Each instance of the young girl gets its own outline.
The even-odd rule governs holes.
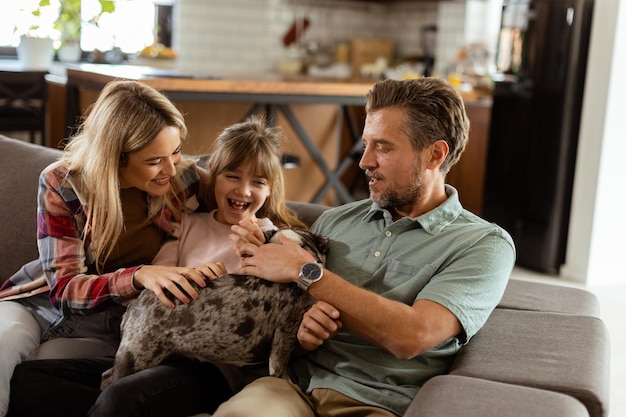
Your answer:
[[[235,252],[229,239],[230,227],[243,221],[254,221],[263,231],[275,228],[273,225],[306,228],[304,224],[296,218],[292,211],[286,206],[279,137],[274,129],[268,128],[260,117],[252,117],[246,121],[233,125],[225,129],[217,138],[209,163],[209,191],[214,197],[218,208],[209,213],[194,213],[183,216],[179,239],[165,243],[152,263],[160,265],[192,266],[217,261],[224,262],[227,272],[235,272],[239,267],[240,258]]]
[[[235,251],[229,237],[231,226],[245,222],[254,222],[263,232],[281,226],[306,228],[285,204],[284,185],[279,137],[275,129],[267,128],[262,118],[252,117],[245,121],[226,128],[217,138],[209,162],[209,173],[208,188],[214,197],[217,208],[207,214],[198,212],[182,215],[180,238],[165,243],[153,261],[154,265],[189,266],[201,265],[211,262],[220,264],[219,270],[214,271],[216,275],[238,271],[240,264],[240,258]],[[94,409],[104,404],[127,404],[133,400],[132,387],[120,385],[112,390],[105,390],[98,400]],[[236,393],[244,384],[244,375],[238,367],[218,365],[227,380],[232,391]]]
[[[262,229],[267,230],[278,226],[305,227],[286,206],[279,137],[275,129],[267,128],[260,117],[252,117],[246,121],[227,128],[218,136],[209,163],[208,196],[214,198],[206,204],[218,208],[208,213],[193,213],[183,214],[178,238],[165,243],[155,258],[152,264],[186,267],[209,265],[214,276],[236,271],[239,266],[239,259],[228,236],[231,232],[231,225],[247,221],[255,222]],[[90,416],[148,415],[155,416],[184,416],[208,410],[205,398],[213,396],[215,400],[221,397],[223,391],[234,391],[241,387],[243,375],[236,367],[218,366],[225,375],[218,378],[213,374],[206,374],[207,383],[213,384],[213,389],[202,394],[199,390],[195,400],[190,398],[188,383],[179,373],[167,381],[162,380],[168,375],[161,372],[160,377],[154,376],[154,367],[119,380],[105,389],[99,396],[89,412]],[[61,361],[62,373],[58,369],[42,378],[35,364],[15,375],[25,386],[33,388],[33,377],[54,396],[54,388],[69,383],[61,375],[81,364],[79,360]],[[83,383],[74,386],[74,390],[96,390],[98,386]],[[72,405],[65,405],[67,414],[81,414],[79,409],[71,411]],[[186,390],[185,402],[178,401],[176,394]],[[87,380],[83,374],[79,379],[75,374],[69,374],[76,379]],[[185,366],[191,366],[188,360]]]

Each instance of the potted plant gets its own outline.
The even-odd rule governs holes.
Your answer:
[[[79,61],[81,54],[80,44],[81,30],[83,21],[81,11],[81,0],[60,0],[59,14],[54,24],[54,28],[60,32],[61,36],[61,41],[58,53],[60,61]],[[90,18],[87,22],[98,25],[98,20],[103,13],[112,13],[115,9],[115,4],[113,0],[98,0],[100,7],[98,14]],[[46,2],[49,4],[49,0],[41,0],[40,4]]]
[[[47,64],[41,64],[37,66],[49,67],[54,53],[52,42],[57,40],[59,59],[63,61],[78,61],[81,54],[80,45],[81,29],[83,22],[81,11],[81,0],[40,0],[31,8],[25,7],[20,10],[24,15],[19,24],[14,27],[14,32],[22,35],[20,44],[27,48],[32,43],[40,45],[36,55],[41,57],[45,56]],[[97,25],[100,17],[103,13],[112,13],[115,9],[114,0],[98,0],[100,11],[85,22]],[[51,49],[49,53],[43,53],[41,48],[45,45],[47,51]],[[32,38],[39,39],[34,41],[29,40]]]
[[[25,68],[32,69],[49,69],[54,54],[53,43],[53,25],[56,18],[54,11],[47,8],[49,4],[49,0],[41,0],[34,9],[24,8],[20,9],[22,16],[12,30],[20,36],[20,42],[17,48],[18,57]]]

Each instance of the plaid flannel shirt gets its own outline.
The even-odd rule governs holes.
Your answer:
[[[45,281],[41,277],[24,274],[16,274],[4,283],[0,292],[3,299],[6,295],[16,299],[20,293],[33,295],[40,292],[42,287],[50,287],[50,299],[55,307],[66,313],[85,313],[85,310],[92,310],[112,301],[120,304],[138,294],[138,290],[132,286],[132,276],[141,265],[124,268],[101,275],[87,274],[88,266],[94,263],[89,249],[90,241],[85,202],[77,182],[68,173],[67,169],[57,162],[46,168],[40,176],[38,197],[37,230],[37,238],[40,256],[39,260],[43,269]],[[184,204],[183,211],[192,212],[199,206],[197,196],[199,191],[201,170],[194,164],[180,170],[179,174],[172,184],[179,198]],[[175,222],[170,211],[162,208],[158,201],[149,197],[147,202],[152,222],[172,237],[177,235],[179,223]],[[82,236],[85,232],[87,237],[83,242]]]

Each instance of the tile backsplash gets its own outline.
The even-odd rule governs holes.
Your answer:
[[[443,70],[456,55],[458,48],[474,35],[466,33],[466,10],[468,3],[456,1],[434,2],[384,2],[333,0],[176,0],[174,10],[174,28],[173,45],[179,55],[175,65],[182,70],[222,74],[257,71],[262,72],[273,70],[277,61],[287,56],[293,48],[284,48],[282,38],[297,18],[308,18],[311,24],[302,37],[302,41],[316,41],[334,44],[355,37],[379,37],[393,40],[396,48],[396,58],[421,55],[420,36],[421,28],[426,25],[438,26],[436,57],[436,69]],[[481,24],[473,16],[471,27],[481,28]],[[469,0],[481,3],[487,0]]]

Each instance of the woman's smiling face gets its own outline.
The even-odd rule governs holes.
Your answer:
[[[138,151],[127,154],[126,164],[120,167],[119,171],[121,189],[134,187],[154,196],[162,196],[166,194],[169,188],[171,178],[176,175],[176,165],[181,161],[181,142],[179,128],[169,125],[161,130],[149,145]]]
[[[249,162],[246,162],[234,170],[223,172],[216,176],[215,191],[215,197],[217,202],[218,210],[216,218],[219,222],[226,224],[237,224],[241,221],[249,218],[256,219],[256,212],[262,207],[270,193],[270,187],[268,179],[261,174],[255,171],[255,165]]]

